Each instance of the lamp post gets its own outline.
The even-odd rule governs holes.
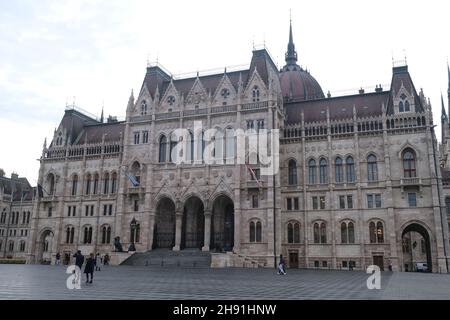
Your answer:
[[[135,243],[136,232],[136,228],[137,224],[135,219],[134,216],[130,224],[131,234],[131,243],[128,251],[136,251],[134,241]]]

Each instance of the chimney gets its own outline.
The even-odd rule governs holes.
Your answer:
[[[0,177],[4,177],[5,173],[5,171],[4,170],[0,168]]]
[[[360,91],[359,89],[359,94],[364,94],[365,92],[363,88],[361,87]]]
[[[11,179],[14,180],[18,180],[19,176],[17,173],[13,172],[12,174],[11,172]]]
[[[378,84],[375,89],[375,92],[382,92],[383,90],[382,85],[381,87],[381,83],[378,87]]]
[[[328,91],[327,96],[327,98],[331,98],[331,94],[330,91]]]

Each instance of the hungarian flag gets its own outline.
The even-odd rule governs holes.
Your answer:
[[[255,180],[259,187],[262,188],[262,183],[257,177],[254,171],[249,164],[246,164],[247,168],[249,171],[253,179],[254,180]]]

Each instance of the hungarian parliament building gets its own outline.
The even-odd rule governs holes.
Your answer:
[[[272,267],[282,254],[288,268],[310,268],[364,270],[370,265],[378,265],[382,270],[413,271],[417,262],[426,263],[431,272],[447,272],[449,252],[450,188],[450,125],[442,98],[442,144],[437,143],[430,101],[415,86],[406,63],[393,64],[390,87],[377,86],[342,96],[325,94],[317,80],[299,64],[291,27],[284,66],[279,69],[265,48],[253,49],[249,68],[181,78],[173,76],[159,64],[148,64],[140,91],[129,96],[124,122],[112,117],[98,119],[74,106],[67,108],[51,140],[43,144],[37,187],[31,187],[25,178],[0,176],[0,257],[24,258],[29,263],[54,263],[56,254],[71,258],[76,251],[114,255],[119,242],[125,252],[147,253],[155,250],[175,252],[199,251],[210,255],[217,266],[237,266],[242,259],[260,267]],[[243,147],[237,145],[235,132],[239,129],[244,132],[278,132],[269,158],[276,159],[272,174],[267,174],[267,166],[258,156],[253,164],[248,160],[253,154],[247,150],[250,135],[245,136]],[[19,184],[27,196],[13,194]],[[185,129],[185,137],[174,134],[177,129]],[[176,162],[178,156],[191,161]],[[245,162],[235,161],[240,153]]]

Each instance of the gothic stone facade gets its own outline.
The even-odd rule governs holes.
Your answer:
[[[49,147],[44,144],[38,182],[44,187],[44,196],[35,201],[29,260],[36,263],[57,252],[73,254],[78,248],[85,254],[92,252],[111,253],[113,240],[117,236],[126,250],[133,242],[138,252],[166,248],[181,250],[193,248],[217,252],[230,251],[250,258],[265,266],[273,266],[275,256],[283,254],[289,267],[350,268],[362,269],[373,263],[385,268],[391,263],[393,270],[405,270],[411,259],[406,256],[405,241],[412,238],[406,234],[417,232],[417,240],[425,243],[426,260],[434,272],[446,270],[444,245],[448,247],[448,229],[443,227],[443,191],[436,157],[431,106],[422,93],[416,91],[407,66],[394,67],[389,90],[378,87],[372,92],[339,97],[325,97],[318,82],[298,64],[291,30],[285,66],[279,71],[265,49],[254,50],[249,69],[175,80],[159,65],[149,66],[136,100],[132,94],[127,105],[125,121],[98,121],[74,108],[67,109]],[[202,132],[194,129],[196,120],[205,129],[215,128],[220,132],[228,128],[280,129],[279,148],[279,171],[273,176],[261,176],[256,181],[247,165],[223,163],[205,164],[201,157],[202,143],[187,144],[187,154],[195,159],[194,163],[177,165],[171,162],[171,148],[182,141],[171,137],[176,128],[190,129],[189,138],[201,142]],[[219,133],[215,140],[204,137],[206,145],[215,144],[215,158],[226,159],[235,156],[233,139]],[[136,178],[140,185],[133,184],[128,176]],[[256,176],[260,165],[252,165]]]

